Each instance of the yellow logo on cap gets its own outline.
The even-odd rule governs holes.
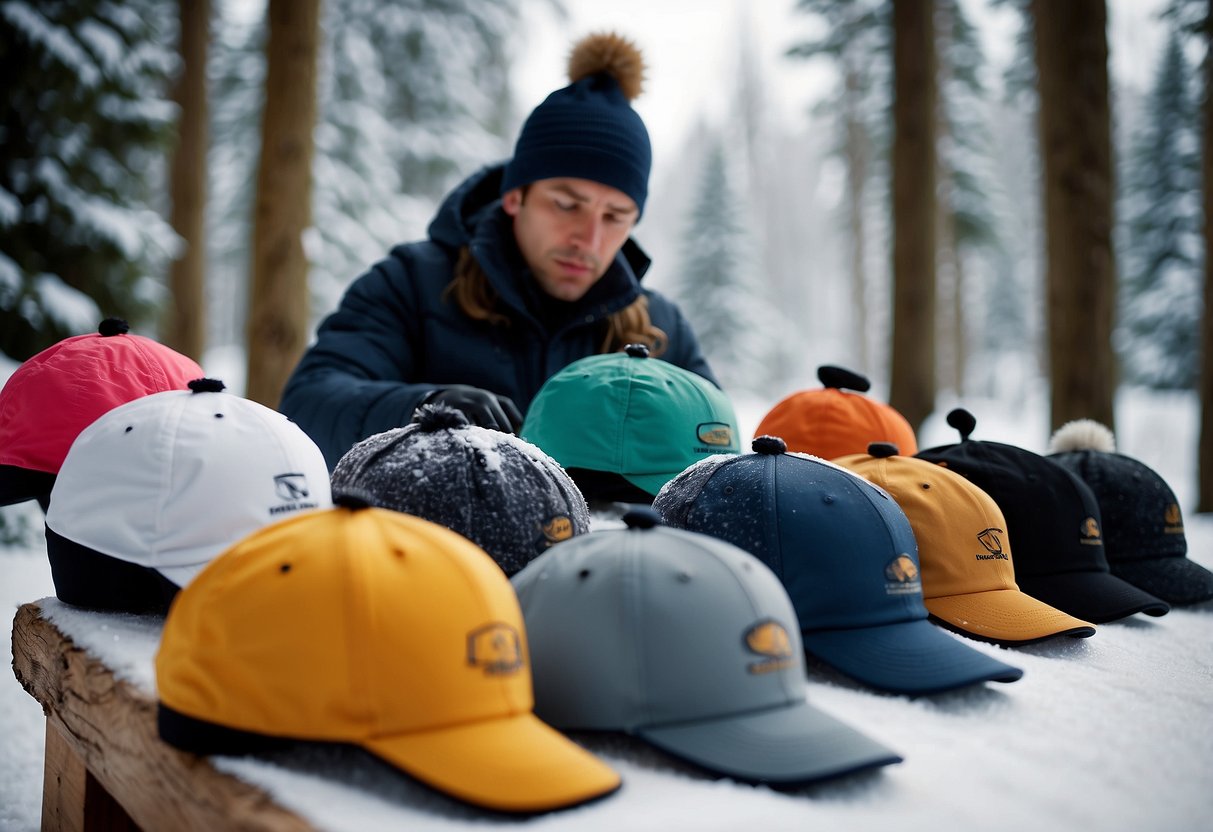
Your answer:
[[[556,515],[547,522],[542,527],[544,538],[551,544],[566,540],[573,536],[573,526],[571,518],[566,515]]]
[[[904,583],[918,578],[918,569],[911,558],[905,554],[900,554],[887,565],[885,571],[886,576],[889,580]]]
[[[996,559],[1009,560],[1008,555],[1004,552],[1000,535],[1004,533],[1004,529],[988,528],[976,535],[979,541],[989,554],[977,554],[976,559],[981,560],[992,560]]]
[[[1164,533],[1169,534],[1183,534],[1182,516],[1178,504],[1172,503],[1166,507],[1164,518],[1165,522]]]
[[[474,630],[467,635],[468,665],[483,668],[486,675],[504,675],[514,673],[523,667],[520,636],[512,626],[497,621]]]
[[[768,619],[755,624],[746,631],[743,638],[745,646],[752,652],[764,657],[762,661],[750,663],[747,667],[749,674],[762,674],[783,669],[791,666],[792,653],[790,637],[786,629],[776,621]]]
[[[1087,517],[1083,522],[1081,530],[1081,543],[1088,545],[1101,545],[1101,534],[1098,522],[1092,517]]]
[[[703,444],[719,447],[731,446],[733,442],[732,428],[729,424],[721,422],[708,422],[697,425],[697,437]]]
[[[887,594],[912,594],[921,591],[921,583],[919,579],[919,569],[912,559],[908,554],[902,553],[897,556],[886,565],[884,573],[887,580],[886,589]]]

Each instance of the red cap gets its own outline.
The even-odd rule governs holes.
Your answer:
[[[187,388],[188,381],[206,375],[195,361],[149,338],[128,333],[127,322],[112,318],[104,320],[96,333],[69,337],[33,356],[18,367],[0,392],[0,465],[57,474],[72,442],[85,427],[114,407],[151,393]],[[38,495],[29,494],[8,503],[32,498]]]

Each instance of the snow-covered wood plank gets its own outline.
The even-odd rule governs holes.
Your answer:
[[[119,813],[106,810],[100,795],[90,797],[89,776],[143,829],[206,830],[222,829],[285,832],[313,829],[307,822],[276,804],[264,791],[216,770],[206,758],[178,751],[160,740],[156,728],[156,702],[150,694],[115,676],[100,660],[77,646],[52,623],[43,618],[38,604],[24,604],[18,609],[13,626],[13,669],[23,688],[41,704],[48,721],[47,763],[43,806],[52,806],[60,819],[87,829],[128,829]],[[74,762],[64,752],[77,756],[87,771],[73,771]]]

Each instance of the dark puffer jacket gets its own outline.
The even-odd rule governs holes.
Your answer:
[[[279,409],[299,424],[322,450],[331,469],[350,446],[371,435],[407,424],[417,406],[435,391],[454,384],[473,385],[513,399],[523,414],[546,379],[576,359],[595,354],[605,334],[605,318],[646,294],[652,323],[666,333],[669,345],[660,357],[717,383],[684,316],[673,302],[639,285],[650,260],[630,238],[604,276],[576,303],[561,303],[543,296],[516,247],[511,219],[500,207],[501,165],[480,170],[447,197],[428,230],[430,240],[399,245],[350,286],[337,309],[320,324],[316,342],[308,349],[286,385]],[[494,325],[467,317],[452,298],[443,298],[460,248],[467,244],[499,297],[498,309],[509,318],[509,325]]]

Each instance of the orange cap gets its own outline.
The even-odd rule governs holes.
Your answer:
[[[1003,513],[991,497],[964,477],[926,460],[895,455],[890,444],[874,443],[869,454],[851,455],[837,459],[835,463],[860,475],[887,491],[907,515],[918,543],[924,603],[931,615],[950,627],[984,640],[1007,644],[1023,644],[1062,635],[1085,637],[1094,634],[1096,627],[1020,591],[1014,577],[1013,561]]]
[[[528,648],[518,601],[506,577],[487,554],[460,535],[431,522],[388,510],[358,506],[339,496],[345,506],[310,513],[260,529],[214,560],[182,591],[169,611],[156,661],[161,737],[180,748],[203,753],[224,753],[223,738],[241,735],[355,743],[424,783],[466,802],[506,812],[535,812],[565,807],[611,792],[621,784],[616,772],[534,716]]]
[[[754,435],[778,436],[784,440],[789,451],[807,453],[829,460],[848,454],[865,453],[871,442],[888,442],[896,444],[901,454],[912,455],[918,451],[914,430],[902,415],[890,406],[859,394],[871,388],[866,377],[848,370],[826,365],[818,368],[818,377],[825,388],[795,392],[778,402],[761,421]]]

